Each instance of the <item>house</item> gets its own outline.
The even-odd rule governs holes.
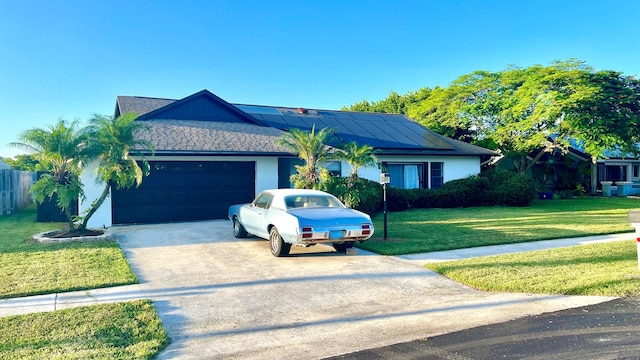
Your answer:
[[[597,160],[597,171],[596,176],[598,189],[602,191],[603,196],[617,196],[640,195],[640,159],[630,154],[623,154],[619,151],[610,151],[605,154],[606,158]]]
[[[296,155],[277,144],[277,140],[289,129],[331,128],[334,135],[330,144],[336,146],[350,141],[374,146],[380,165],[359,170],[360,177],[378,182],[383,169],[391,174],[391,186],[403,188],[437,188],[447,181],[480,173],[481,164],[496,154],[492,151],[439,135],[403,115],[338,111],[237,104],[231,104],[205,89],[179,100],[129,96],[117,96],[115,117],[132,111],[139,115],[136,121],[144,121],[150,130],[139,135],[155,145],[155,153],[147,157],[152,170],[140,187],[123,190],[112,188],[111,196],[91,219],[89,226],[100,227],[115,224],[178,221],[225,218],[229,204],[250,202],[256,194],[265,189],[290,187],[289,177],[295,172],[295,165],[301,163]],[[94,184],[96,162],[87,167],[83,177],[87,199],[81,206],[81,212],[100,194],[100,186]],[[348,176],[350,169],[345,163],[331,162],[323,165],[334,174]]]
[[[640,159],[630,154],[625,154],[615,150],[606,151],[603,158],[597,160],[594,168],[592,156],[585,152],[584,147],[574,141],[566,150],[557,149],[551,152],[544,153],[530,170],[528,174],[534,181],[539,192],[576,192],[579,184],[586,193],[591,193],[594,186],[596,193],[600,193],[604,196],[613,196],[618,195],[623,196],[640,194]],[[509,170],[515,170],[510,158],[504,157],[497,161],[497,167]],[[536,157],[542,149],[530,154],[527,158],[530,160]],[[619,191],[619,185],[624,186],[623,190]]]
[[[537,158],[535,164],[528,170],[526,175],[532,179],[537,190],[542,198],[552,198],[553,193],[568,190],[577,190],[578,185],[582,186],[587,192],[590,188],[591,184],[590,176],[591,170],[591,156],[577,149],[571,147],[566,150],[555,149],[550,152],[545,152],[543,148],[531,153],[527,156],[527,161],[532,161]],[[495,164],[497,168],[513,171],[517,171],[514,164],[514,158],[507,155],[498,159],[494,158]],[[520,159],[516,157],[516,162]]]

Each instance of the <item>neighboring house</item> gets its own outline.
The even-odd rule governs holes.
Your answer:
[[[597,160],[597,180],[598,188],[604,196],[620,195],[618,196],[636,195],[640,195],[640,159],[634,156],[622,154],[620,151],[610,151],[605,154],[606,159]]]
[[[277,140],[289,129],[331,128],[334,135],[330,144],[335,146],[352,141],[373,146],[380,164],[376,167],[364,168],[358,172],[361,177],[378,182],[383,169],[391,174],[391,186],[403,188],[439,188],[444,182],[478,174],[482,164],[496,154],[489,150],[439,135],[403,115],[351,112],[235,104],[230,104],[206,89],[180,100],[124,96],[117,97],[115,116],[134,111],[139,115],[137,121],[144,121],[150,130],[140,135],[155,144],[155,153],[147,158],[151,165],[151,173],[138,188],[123,190],[112,189],[111,195],[90,221],[89,226],[98,227],[115,224],[178,221],[224,218],[230,204],[250,202],[256,194],[265,189],[290,187],[289,177],[295,172],[295,165],[301,163],[296,155],[277,144]],[[99,195],[100,187],[94,184],[95,163],[88,165],[83,180],[87,197],[81,211]],[[334,174],[348,176],[350,169],[345,163],[331,162],[323,165]]]
[[[566,152],[556,150],[551,153],[547,152],[542,155],[526,174],[534,181],[535,189],[540,193],[551,193],[566,190],[576,190],[578,183],[588,191],[591,183],[590,178],[591,160],[591,156],[580,151],[574,148],[569,148]],[[511,157],[506,156],[496,159],[496,167],[512,171],[517,171]],[[540,152],[534,152],[527,156],[528,161],[532,161]]]
[[[626,184],[631,188],[620,195],[640,194],[640,159],[629,155],[625,156],[618,151],[609,151],[604,154],[605,158],[597,160],[595,173],[591,172],[593,158],[578,144],[573,144],[565,151],[556,151],[544,154],[535,164],[528,174],[533,178],[537,191],[551,191],[576,190],[577,184],[581,184],[587,192],[591,191],[592,184],[596,184],[596,192],[609,196],[617,194],[617,184]],[[515,169],[509,158],[505,157],[496,162],[499,168],[511,170]],[[533,159],[538,152],[533,152],[528,158]],[[608,189],[603,189],[603,183],[607,185]]]

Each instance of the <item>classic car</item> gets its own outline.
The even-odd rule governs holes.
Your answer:
[[[250,234],[269,240],[271,253],[278,257],[288,255],[292,245],[308,247],[320,243],[331,243],[337,252],[346,252],[356,241],[361,242],[370,238],[375,231],[370,217],[366,214],[346,207],[333,195],[317,190],[293,189],[276,189],[263,191],[249,204],[232,205],[228,212],[228,217],[233,223],[233,232],[235,237],[240,238],[246,237]]]

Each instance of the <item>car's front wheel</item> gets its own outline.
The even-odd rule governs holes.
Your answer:
[[[234,216],[233,219],[233,232],[235,237],[238,238],[244,238],[248,235],[245,229],[241,223],[239,222],[238,218]]]
[[[272,227],[270,233],[269,239],[270,243],[270,248],[272,255],[278,257],[287,256],[289,253],[292,244],[284,242],[278,231],[276,227]]]
[[[353,242],[346,242],[342,243],[334,243],[332,244],[336,252],[342,253],[346,253],[348,249],[352,248],[353,246]]]

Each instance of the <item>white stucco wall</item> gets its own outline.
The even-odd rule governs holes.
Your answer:
[[[99,197],[104,188],[104,184],[96,184],[96,169],[98,165],[98,161],[96,160],[87,165],[81,177],[86,198],[85,201],[81,202],[79,208],[79,215],[85,213],[91,203]],[[105,200],[101,207],[96,211],[87,224],[91,228],[96,228],[109,227],[112,225],[111,204],[111,198],[109,195]]]
[[[167,157],[156,156],[147,158],[148,161],[255,161],[255,190],[256,194],[264,190],[278,188],[278,159],[275,157],[260,157],[254,158],[234,156],[214,157],[199,157],[177,156]],[[82,177],[86,200],[80,204],[80,213],[86,210],[91,203],[100,196],[103,186],[95,184],[95,170],[97,166],[97,162],[93,162],[86,167]],[[108,227],[112,226],[111,197],[108,197],[98,211],[93,215],[88,224],[88,227]]]
[[[256,181],[255,185],[256,195],[262,191],[269,189],[278,189],[278,158],[270,158],[260,158],[256,159]]]

